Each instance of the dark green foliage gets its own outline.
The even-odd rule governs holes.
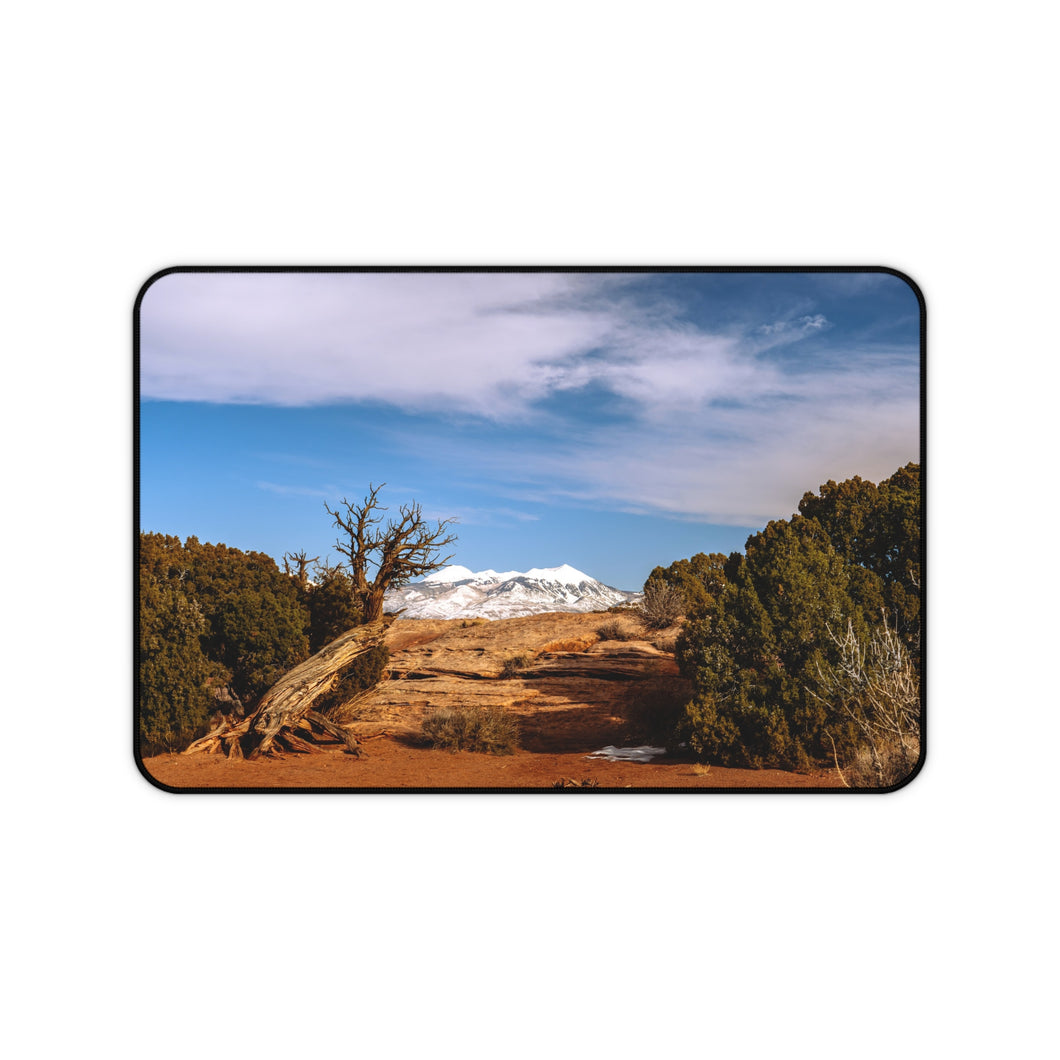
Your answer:
[[[179,750],[203,732],[214,704],[212,687],[220,682],[221,672],[203,653],[200,639],[206,624],[196,601],[183,590],[180,580],[164,581],[149,569],[140,568],[140,582],[138,645],[139,659],[139,736],[142,753],[149,754]]]
[[[315,653],[346,631],[360,624],[361,612],[355,599],[352,579],[339,567],[321,566],[316,569],[313,583],[308,585],[305,592],[305,603],[309,616],[309,647],[311,653]]]
[[[341,711],[342,705],[359,693],[373,687],[379,683],[387,672],[390,657],[388,649],[384,643],[373,647],[355,658],[352,662],[341,674],[337,682],[330,691],[318,699],[315,709],[323,713],[330,714]]]
[[[659,592],[664,585],[680,592],[684,612],[690,616],[710,607],[719,593],[723,591],[727,581],[724,568],[728,558],[719,553],[707,554],[699,553],[688,559],[677,560],[666,568],[659,566],[653,569],[645,583],[644,590],[646,599],[650,592]]]
[[[440,708],[425,718],[422,727],[422,736],[434,748],[454,751],[466,750],[499,755],[512,754],[519,746],[518,728],[514,720],[501,708],[471,707],[456,708]]]
[[[201,544],[192,536],[184,543],[183,560],[187,567],[186,581],[198,600],[207,623],[204,646],[207,655],[230,671],[232,689],[249,707],[289,669],[308,658],[307,617],[296,580],[281,572],[272,558],[262,553],[244,552],[224,545]]]
[[[745,555],[703,557],[695,574],[691,560],[656,569],[650,577],[700,586],[675,652],[683,674],[691,679],[695,691],[676,732],[696,753],[724,765],[802,769],[831,756],[833,738],[840,755],[856,752],[860,736],[849,718],[818,694],[821,673],[837,664],[839,648],[829,632],[850,628],[863,641],[881,621],[881,610],[895,615],[907,643],[916,641],[919,618],[920,552],[919,477],[917,465],[910,465],[878,487],[860,479],[824,485],[819,496],[807,493],[793,519],[774,522],[747,540]]]
[[[801,767],[823,754],[824,709],[806,690],[815,678],[817,664],[834,650],[826,629],[850,616],[862,626],[861,608],[853,594],[850,566],[838,555],[818,522],[797,516],[792,521],[772,521],[765,530],[748,539],[746,555],[726,563],[732,578],[712,604],[691,621],[678,641],[677,656],[683,672],[692,679],[697,695],[689,710],[685,735],[693,749],[725,765]]]
[[[308,614],[299,602],[297,582],[279,571],[270,556],[202,543],[192,536],[182,544],[176,536],[142,533],[139,538],[141,737],[153,746],[187,744],[215,706],[211,691],[227,684],[248,708],[285,672],[308,657]]]
[[[210,619],[211,632],[207,639],[207,649],[232,672],[231,686],[244,702],[254,703],[286,672],[308,657],[307,640],[304,631],[304,615],[293,602],[266,590],[246,590],[221,597]]]
[[[799,504],[800,513],[819,521],[839,553],[851,564],[872,572],[881,580],[879,604],[890,612],[905,643],[917,654],[919,649],[921,569],[922,562],[921,523],[922,504],[920,466],[911,462],[878,486],[857,477],[839,484],[831,481],[820,487],[820,494],[806,493]]]

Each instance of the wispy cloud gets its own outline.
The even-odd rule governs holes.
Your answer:
[[[150,287],[142,306],[141,394],[146,398],[292,406],[363,401],[425,416],[414,438],[395,430],[394,444],[417,449],[514,503],[512,507],[484,506],[445,512],[473,525],[511,525],[536,518],[517,507],[524,502],[600,505],[748,527],[789,512],[798,499],[792,491],[851,474],[882,477],[918,454],[920,372],[915,348],[870,342],[863,326],[856,339],[803,293],[785,305],[742,303],[740,317],[717,322],[691,313],[675,294],[642,298],[631,275],[489,274],[171,274]],[[454,415],[511,429],[486,445],[443,426]],[[862,297],[892,277],[839,276],[829,289]],[[593,395],[606,394],[622,411],[598,422],[578,408]],[[334,498],[333,487],[309,488],[261,481],[266,491]]]
[[[829,322],[824,315],[819,313],[811,315],[805,315],[793,320],[781,320],[761,325],[757,330],[767,336],[783,335],[787,337],[796,336],[822,330],[830,326]]]
[[[636,389],[643,402],[628,420],[579,430],[556,429],[527,437],[498,438],[488,446],[432,431],[430,425],[414,438],[391,440],[432,453],[432,459],[454,468],[473,469],[496,495],[521,503],[601,507],[730,525],[754,526],[791,513],[805,489],[856,474],[878,480],[919,455],[919,375],[906,356],[888,350],[874,357],[861,350],[846,363],[841,352],[827,360],[827,370],[784,373],[771,365],[697,381],[694,371],[687,379],[680,363]]]
[[[706,431],[687,423],[675,424],[672,429],[639,436],[632,446],[616,435],[599,437],[593,447],[536,465],[542,478],[561,475],[565,483],[577,483],[582,500],[722,524],[753,526],[792,513],[802,492],[831,478],[840,479],[857,474],[878,480],[918,456],[917,433],[920,405],[914,396],[895,395],[883,404],[857,399],[825,409],[819,402],[809,408],[791,402],[714,414]]]
[[[470,507],[463,504],[450,509],[434,508],[424,511],[425,518],[432,520],[450,520],[460,525],[466,526],[503,527],[538,521],[541,516],[512,508],[502,507]]]

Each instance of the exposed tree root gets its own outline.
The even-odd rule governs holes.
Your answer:
[[[184,754],[224,754],[233,759],[290,753],[305,754],[322,750],[324,745],[339,743],[351,754],[358,755],[362,753],[357,739],[345,728],[313,709],[314,702],[330,690],[353,660],[381,642],[392,618],[388,617],[347,631],[281,678],[262,698],[253,713],[242,719],[226,718],[205,736],[191,744]]]

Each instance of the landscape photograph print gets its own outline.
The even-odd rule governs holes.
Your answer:
[[[924,301],[914,281],[890,267],[836,268],[169,268],[146,280],[134,305],[135,593],[134,757],[155,786],[174,792],[894,792],[912,781],[924,763]]]

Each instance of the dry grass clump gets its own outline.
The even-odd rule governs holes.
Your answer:
[[[463,750],[499,755],[512,754],[519,746],[519,733],[516,721],[502,709],[497,707],[457,707],[437,709],[425,718],[422,724],[422,736],[432,748],[452,751]]]
[[[541,654],[561,652],[583,652],[598,642],[600,638],[596,633],[585,637],[556,640],[549,642],[540,649]]]
[[[653,646],[660,651],[672,654],[675,652],[677,640],[679,635],[677,631],[657,635],[652,641]]]
[[[489,620],[485,618],[472,618],[463,620],[460,625],[460,628],[466,628],[479,626],[488,624]]]
[[[905,747],[896,740],[877,741],[875,758],[870,748],[864,747],[858,750],[853,761],[840,772],[840,776],[850,788],[888,787],[899,784],[911,774],[919,757],[919,737],[911,739],[907,738]]]
[[[596,632],[601,640],[622,641],[629,641],[641,638],[641,632],[625,622],[616,619],[606,622],[597,628]]]
[[[501,675],[502,679],[511,678],[515,676],[522,670],[530,666],[534,662],[535,655],[531,653],[520,653],[504,659]]]
[[[709,775],[711,768],[711,764],[696,763],[692,764],[691,771],[692,774],[698,776],[704,776]]]

